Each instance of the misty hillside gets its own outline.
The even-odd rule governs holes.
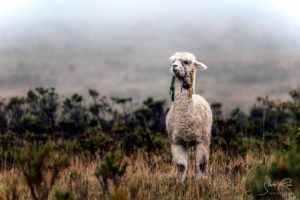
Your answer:
[[[238,8],[230,8],[210,10],[203,9],[199,13],[195,7],[185,17],[175,18],[180,9],[156,9],[154,15],[150,15],[154,10],[154,5],[141,4],[134,8],[128,7],[128,12],[122,12],[121,4],[111,15],[103,6],[97,16],[97,8],[92,9],[90,14],[86,11],[75,17],[72,12],[79,10],[80,4],[63,14],[53,15],[54,6],[44,13],[36,11],[47,6],[42,4],[33,8],[27,7],[22,15],[9,18],[12,23],[0,23],[0,88],[2,97],[22,94],[30,88],[38,86],[55,86],[60,93],[68,94],[76,92],[85,94],[88,88],[94,88],[104,94],[123,96],[133,96],[140,99],[150,96],[168,98],[168,90],[171,77],[169,71],[170,65],[168,57],[177,51],[189,51],[195,54],[196,58],[208,66],[208,70],[198,73],[197,85],[196,90],[211,101],[222,101],[228,109],[237,106],[247,107],[258,96],[267,94],[277,97],[285,97],[286,91],[296,86],[300,80],[296,74],[300,74],[299,39],[300,29],[269,9],[247,4],[238,4]]]

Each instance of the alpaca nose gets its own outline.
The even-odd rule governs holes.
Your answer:
[[[172,64],[173,69],[174,69],[179,65],[176,64]]]

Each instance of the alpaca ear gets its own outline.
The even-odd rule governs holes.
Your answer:
[[[173,55],[168,59],[172,62],[175,60],[175,56]]]
[[[199,70],[203,69],[207,69],[207,66],[202,63],[201,63],[197,61],[196,62],[195,60],[194,65],[196,68],[197,69],[201,69]]]

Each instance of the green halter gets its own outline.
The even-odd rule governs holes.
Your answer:
[[[194,79],[195,69],[192,69],[192,70],[191,74],[192,73],[190,77],[190,85],[186,85],[185,86],[186,82],[183,82],[182,88],[189,90],[189,94],[188,95],[189,99],[192,99],[193,91],[193,87]],[[175,76],[173,76],[171,82],[169,93],[171,97],[171,101],[174,101],[174,91],[175,89],[174,84],[175,80]]]
[[[175,76],[173,76],[171,82],[169,93],[171,97],[171,101],[174,101],[174,88]]]

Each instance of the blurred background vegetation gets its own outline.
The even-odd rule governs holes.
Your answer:
[[[135,183],[128,183],[128,192],[116,190],[112,194],[109,189],[110,183],[115,188],[119,188],[122,177],[126,175],[126,170],[142,154],[150,171],[157,169],[160,163],[171,165],[171,156],[169,152],[169,144],[165,128],[165,119],[168,108],[166,100],[156,99],[150,97],[139,103],[135,103],[132,98],[107,97],[102,95],[95,90],[89,90],[90,99],[84,99],[80,94],[74,94],[68,97],[62,97],[52,88],[37,88],[29,91],[26,96],[0,100],[0,168],[2,175],[11,170],[18,170],[23,178],[23,183],[26,187],[31,198],[41,200],[50,198],[54,188],[59,182],[62,172],[69,167],[75,157],[85,163],[95,163],[93,176],[101,187],[98,198],[122,199],[149,199],[144,195],[138,197],[139,185]],[[291,99],[284,101],[267,97],[259,97],[247,113],[239,108],[232,109],[229,113],[223,113],[222,104],[217,102],[211,104],[214,115],[214,120],[212,132],[211,163],[222,165],[222,173],[233,175],[242,174],[245,180],[244,191],[249,198],[259,199],[265,190],[264,183],[269,177],[273,181],[280,181],[285,178],[291,178],[293,182],[290,188],[292,194],[299,198],[300,190],[300,88],[289,91]],[[52,197],[58,199],[85,199],[89,192],[87,186],[89,182],[83,175],[75,171],[70,171],[65,191],[56,189]],[[22,191],[15,186],[13,178],[11,188],[5,189],[0,199],[21,199]],[[234,158],[239,158],[245,161],[230,167],[224,167]],[[274,193],[272,197],[280,199],[284,197],[278,188],[272,188]],[[257,158],[257,162],[246,162],[249,155]],[[217,198],[218,193],[207,194],[203,196]],[[157,157],[161,157],[159,162],[154,162]]]

